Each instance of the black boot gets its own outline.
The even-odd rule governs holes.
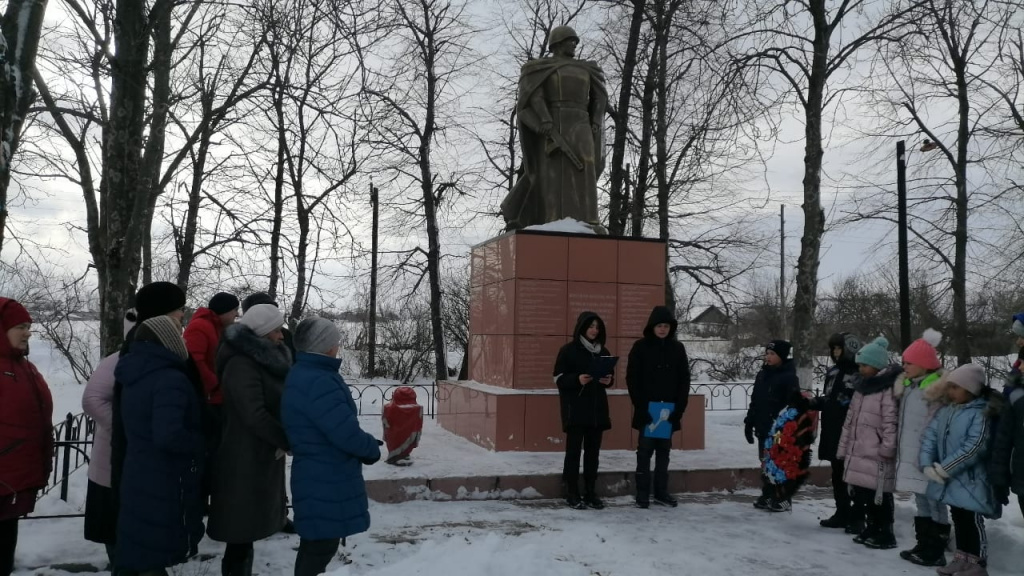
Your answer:
[[[584,497],[583,501],[586,507],[591,509],[600,510],[605,508],[604,503],[593,493],[589,493]]]
[[[892,524],[886,524],[879,527],[874,534],[866,539],[863,543],[867,548],[886,550],[896,548],[897,544],[893,531]]]
[[[654,500],[657,504],[670,507],[677,507],[678,504],[676,499],[666,492],[661,494],[655,494]]]
[[[864,544],[869,539],[874,537],[877,532],[877,528],[869,517],[864,527],[852,541],[858,544]]]
[[[927,524],[925,544],[919,551],[913,552],[904,558],[914,564],[922,566],[935,567],[946,566],[946,560],[944,554],[949,535],[949,526],[936,523],[929,518],[926,518]]]
[[[900,557],[905,560],[912,561],[910,557],[918,556],[923,552],[931,545],[932,531],[932,520],[928,517],[914,517],[914,524],[916,544],[912,549],[906,550],[900,552]]]
[[[824,528],[846,528],[850,522],[849,515],[848,513],[840,510],[837,510],[832,516],[819,522],[819,525]]]
[[[585,509],[586,505],[580,496],[576,493],[569,493],[566,498],[566,503],[570,508],[580,510]]]
[[[854,504],[849,508],[848,522],[845,531],[848,534],[856,535],[861,533],[865,527],[865,512],[863,504]]]
[[[649,471],[638,471],[635,476],[636,490],[636,503],[639,508],[648,508],[650,504],[651,475]]]

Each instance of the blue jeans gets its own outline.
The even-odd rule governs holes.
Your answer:
[[[948,507],[944,504],[938,501],[930,499],[925,495],[921,494],[915,494],[915,500],[917,509],[916,516],[929,518],[939,524],[948,525],[950,524]]]

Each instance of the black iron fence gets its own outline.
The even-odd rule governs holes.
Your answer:
[[[46,486],[41,492],[40,496],[46,494],[59,486],[61,500],[68,501],[68,484],[70,475],[88,463],[95,430],[95,422],[84,413],[76,414],[68,413],[64,421],[54,426],[53,431],[53,436],[55,440],[55,449],[53,454],[52,469]]]
[[[385,385],[351,383],[350,388],[360,416],[373,416],[382,414],[384,405],[391,401],[396,389],[403,386],[411,388],[416,392],[417,400],[424,408],[424,415],[434,419],[436,415],[437,393],[436,383],[432,382],[428,384],[393,384]]]
[[[753,388],[753,382],[746,381],[742,382],[724,382],[691,384],[690,394],[704,394],[706,411],[730,411],[747,410]],[[821,390],[815,389],[814,394],[819,395]]]

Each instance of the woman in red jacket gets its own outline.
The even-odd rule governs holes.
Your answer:
[[[0,337],[0,576],[9,576],[13,571],[19,518],[33,511],[38,490],[45,486],[52,464],[52,399],[46,383],[33,364],[26,359],[32,320],[27,310],[15,300],[0,297],[0,327],[6,335]]]

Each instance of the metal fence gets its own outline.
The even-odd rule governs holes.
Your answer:
[[[70,475],[89,462],[89,455],[95,432],[95,422],[84,413],[76,414],[68,413],[64,421],[53,427],[53,436],[55,440],[55,449],[53,455],[52,470],[45,488],[41,491],[40,496],[48,493],[59,486],[61,500],[68,501],[68,483]]]
[[[350,388],[360,416],[374,416],[383,414],[383,406],[391,400],[396,389],[402,386],[412,388],[416,393],[418,402],[424,406],[424,415],[434,419],[436,415],[437,393],[436,383],[432,382],[428,384],[393,384],[387,385],[365,384],[351,384]]]
[[[705,411],[730,411],[747,410],[754,384],[751,380],[742,382],[725,382],[692,384],[690,388],[690,394],[703,394],[705,399]],[[814,389],[813,394],[820,395],[820,389]]]

